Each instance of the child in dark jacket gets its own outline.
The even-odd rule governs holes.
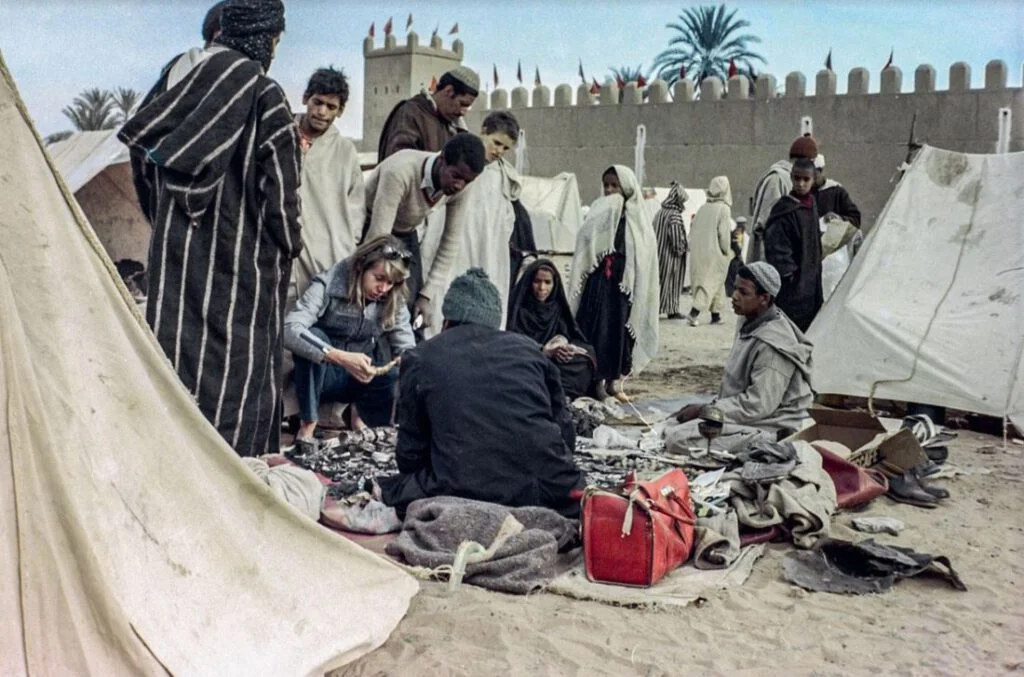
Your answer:
[[[733,256],[729,264],[725,285],[727,295],[731,297],[735,289],[735,282],[739,269],[743,267],[744,263],[742,257],[742,249],[740,243],[733,239],[731,242],[731,249]]]
[[[823,304],[821,239],[817,209],[811,190],[815,180],[815,168],[812,160],[800,158],[794,162],[791,174],[793,189],[788,195],[778,201],[773,208],[765,227],[765,260],[776,268],[782,279],[782,287],[774,303],[805,333]]]

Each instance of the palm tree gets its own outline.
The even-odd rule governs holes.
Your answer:
[[[116,105],[110,92],[97,88],[92,88],[84,91],[75,98],[71,106],[65,107],[62,111],[65,116],[69,118],[76,129],[80,131],[86,131],[112,129],[118,125],[117,114],[115,110]]]
[[[618,83],[638,82],[638,84],[649,84],[653,73],[653,67],[645,70],[641,62],[638,66],[634,67],[627,66],[619,67],[610,67],[610,77]]]
[[[118,87],[115,91],[111,93],[111,98],[117,110],[118,123],[122,123],[126,121],[131,111],[135,106],[141,97],[140,93],[131,88],[126,88]]]
[[[620,88],[619,95],[619,102],[623,101],[624,93],[624,85],[631,82],[637,82],[638,86],[642,88],[642,97],[645,101],[649,95],[645,87],[651,81],[653,73],[653,67],[645,70],[642,63],[635,67],[626,66],[620,67],[610,67],[610,76],[617,83]]]
[[[735,18],[738,10],[727,11],[725,3],[715,7],[711,5],[685,9],[679,16],[679,22],[665,25],[676,33],[669,41],[669,46],[656,57],[655,62],[659,78],[664,80],[671,86],[679,79],[681,69],[699,85],[707,77],[716,76],[726,81],[730,62],[734,62],[740,71],[753,72],[752,60],[767,63],[763,57],[749,49],[749,44],[761,42],[757,36],[750,34],[736,34],[751,25],[748,21]]]

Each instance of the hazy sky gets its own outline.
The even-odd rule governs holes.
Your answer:
[[[453,38],[446,36],[453,23],[458,22],[466,60],[490,86],[492,63],[497,65],[502,86],[513,87],[517,60],[522,60],[524,79],[530,87],[537,66],[546,85],[579,84],[577,60],[582,59],[586,75],[603,81],[612,66],[650,65],[672,34],[665,26],[691,3],[636,0],[629,2],[554,0],[411,2],[352,2],[345,0],[286,0],[287,30],[270,73],[298,104],[306,80],[314,68],[332,63],[350,75],[353,87],[349,106],[339,125],[346,135],[361,137],[363,63],[362,43],[371,22],[376,22],[378,44],[382,42],[383,24],[392,15],[399,41],[404,41],[406,15],[414,13],[414,29],[425,43],[438,23],[447,48]],[[1019,0],[917,1],[848,0],[841,2],[774,0],[758,2],[741,0],[727,3],[752,25],[747,30],[763,39],[756,48],[769,62],[764,69],[783,81],[787,72],[799,70],[807,74],[809,89],[831,46],[840,93],[845,91],[848,70],[862,65],[872,71],[872,90],[877,92],[879,73],[893,48],[895,64],[904,70],[904,89],[913,88],[913,70],[923,62],[936,67],[939,88],[945,88],[950,63],[969,62],[974,86],[982,86],[986,62],[1002,58],[1009,66],[1010,86],[1021,86],[1024,51],[1024,3]],[[200,42],[200,23],[212,0],[0,0],[0,48],[42,135],[71,127],[60,111],[82,88],[129,86],[144,92],[154,84],[160,69],[171,57]]]

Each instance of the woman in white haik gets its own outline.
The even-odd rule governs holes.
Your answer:
[[[615,165],[606,169],[602,176],[604,196],[593,203],[577,236],[569,286],[571,306],[581,330],[594,349],[597,357],[596,394],[599,400],[611,396],[623,401],[628,399],[622,389],[622,377],[639,373],[657,353],[659,290],[656,238],[650,219],[642,203],[641,189],[632,170],[622,165]]]

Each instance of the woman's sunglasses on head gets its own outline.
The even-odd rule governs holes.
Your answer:
[[[403,249],[398,249],[390,245],[384,245],[380,250],[382,257],[391,260],[395,260],[400,259],[404,262],[409,262],[412,258],[412,253]]]

